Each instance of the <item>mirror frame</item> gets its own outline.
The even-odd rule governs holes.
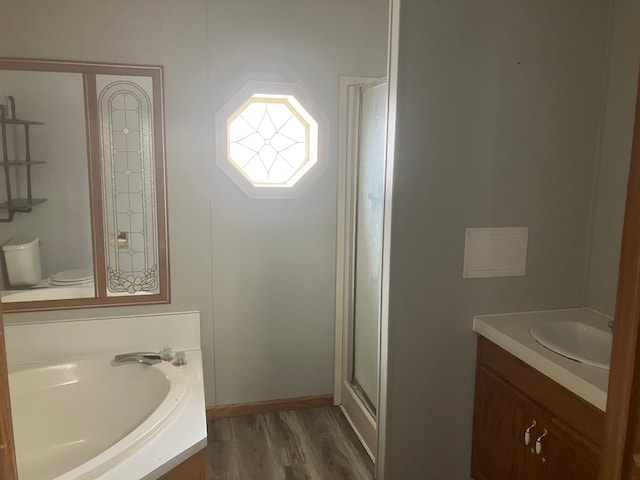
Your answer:
[[[167,211],[164,115],[163,67],[76,61],[12,58],[0,58],[0,70],[43,72],[78,73],[82,75],[85,113],[89,192],[95,297],[83,298],[3,303],[4,313],[116,306],[123,306],[170,303],[168,226]],[[155,169],[155,195],[157,222],[158,266],[159,292],[155,294],[137,295],[107,296],[107,284],[103,214],[101,163],[101,153],[98,102],[98,93],[96,87],[96,75],[142,76],[151,78],[153,91],[153,141]]]
[[[17,467],[16,462],[12,419],[11,414],[8,374],[6,359],[6,350],[4,336],[4,330],[2,312],[2,305],[0,302],[0,478],[7,480],[17,480]]]

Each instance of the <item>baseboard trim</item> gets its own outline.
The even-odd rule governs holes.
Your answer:
[[[242,403],[218,406],[207,407],[206,412],[207,419],[216,419],[284,411],[326,407],[333,406],[334,399],[333,394],[320,395],[291,398],[263,401],[258,402]]]

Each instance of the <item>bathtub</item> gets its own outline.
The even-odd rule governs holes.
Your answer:
[[[10,372],[9,379],[19,480],[154,479],[206,446],[206,428],[204,413],[200,352],[187,352],[187,365],[179,368],[166,361],[152,366],[134,363],[112,366],[113,355],[105,355]]]

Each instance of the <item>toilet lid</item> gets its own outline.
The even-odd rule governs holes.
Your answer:
[[[91,270],[83,269],[76,269],[72,270],[68,270],[56,273],[52,277],[50,283],[53,285],[76,285],[89,283],[93,282],[93,273]]]

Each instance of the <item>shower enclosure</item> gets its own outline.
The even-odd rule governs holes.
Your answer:
[[[338,398],[344,411],[371,457],[375,460],[377,437],[376,417],[378,404],[380,344],[382,257],[384,205],[387,100],[387,80],[342,78],[344,105],[342,130],[344,153],[343,178],[341,196],[344,202],[343,228],[340,232],[343,248],[339,270],[338,316],[342,323],[341,354]]]

